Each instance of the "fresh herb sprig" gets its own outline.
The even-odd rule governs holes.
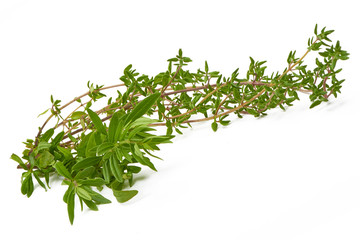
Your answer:
[[[311,108],[328,101],[331,96],[337,97],[344,80],[338,80],[337,75],[342,69],[336,68],[338,61],[349,59],[349,54],[341,48],[339,41],[333,46],[328,36],[334,31],[323,28],[319,33],[316,24],[313,37],[309,38],[306,52],[300,57],[296,55],[296,51],[291,51],[288,56],[286,69],[280,73],[265,74],[265,61],[256,61],[250,57],[250,65],[245,77],[239,78],[238,68],[228,78],[216,71],[210,71],[206,61],[204,68],[193,72],[185,69],[186,65],[193,60],[184,56],[181,48],[177,56],[168,60],[168,70],[153,77],[139,73],[130,65],[124,69],[124,74],[120,78],[121,84],[106,87],[87,83],[89,91],[62,105],[60,100],[54,100],[51,95],[51,107],[40,115],[46,114],[50,109],[50,115],[39,129],[37,137],[26,140],[22,158],[12,153],[11,159],[15,160],[24,171],[21,178],[21,193],[30,197],[34,189],[34,179],[45,191],[50,187],[50,175],[60,175],[68,188],[62,200],[67,204],[69,219],[73,225],[75,200],[78,197],[82,210],[84,203],[90,210],[98,210],[98,205],[111,202],[99,193],[105,186],[111,189],[118,202],[126,202],[137,194],[137,190],[127,190],[134,185],[134,175],[141,171],[141,165],[156,171],[151,158],[159,158],[151,153],[159,149],[159,144],[171,143],[174,131],[182,135],[181,128],[186,128],[195,122],[211,121],[212,130],[217,131],[219,124],[225,126],[231,122],[227,118],[232,112],[240,118],[247,114],[257,117],[266,115],[268,110],[278,107],[285,110],[285,106],[291,106],[295,100],[299,100],[298,92],[310,93]],[[124,89],[124,91],[117,91],[117,98],[109,98],[106,105],[93,112],[93,104],[100,99],[105,98],[104,89]],[[317,52],[318,56],[315,61],[316,68],[310,69],[303,61],[310,52]],[[158,135],[151,133],[155,126],[164,126],[168,129],[166,135]],[[69,114],[64,115],[63,110],[73,104],[78,104]],[[52,118],[57,119],[54,126],[48,126]]]

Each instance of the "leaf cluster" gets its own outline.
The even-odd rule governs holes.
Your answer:
[[[316,24],[313,37],[309,38],[307,49],[304,55],[300,56],[292,50],[287,57],[285,70],[270,74],[266,73],[266,61],[257,61],[250,57],[250,63],[245,76],[240,78],[238,68],[228,77],[224,76],[218,71],[211,71],[207,60],[202,68],[194,72],[184,69],[192,61],[189,57],[185,57],[181,49],[175,57],[168,59],[168,69],[152,77],[137,72],[131,64],[126,67],[120,79],[121,84],[107,87],[87,83],[88,92],[61,106],[61,101],[51,98],[51,107],[40,115],[46,114],[50,109],[50,115],[42,126],[34,140],[30,139],[26,140],[22,158],[14,154],[10,156],[24,171],[21,178],[21,193],[29,197],[33,194],[35,181],[46,190],[50,188],[50,177],[54,175],[61,176],[68,187],[62,199],[66,203],[70,222],[74,221],[75,198],[79,200],[82,210],[84,203],[90,210],[98,210],[98,205],[111,202],[100,193],[104,187],[110,188],[118,202],[123,203],[134,197],[139,192],[127,189],[134,185],[134,176],[139,173],[144,166],[156,171],[153,159],[158,157],[152,152],[160,150],[159,144],[170,143],[174,132],[181,134],[183,128],[191,127],[192,123],[210,121],[213,131],[217,131],[220,125],[225,126],[230,124],[229,115],[234,114],[241,119],[243,115],[264,116],[271,109],[278,107],[284,110],[299,98],[298,93],[309,92],[310,109],[329,100],[330,96],[338,97],[344,80],[337,78],[342,69],[337,67],[339,62],[349,58],[349,53],[342,49],[339,40],[332,46],[329,36],[333,31],[324,28],[319,32]],[[104,90],[117,88],[116,97],[107,98],[107,103],[102,109],[94,110],[93,103],[106,96]],[[316,52],[315,67],[311,68],[304,64],[304,59],[311,52]],[[78,104],[68,116],[63,115],[63,109],[74,103]],[[155,126],[164,126],[167,130],[166,135],[157,135]],[[51,117],[57,118],[56,124],[45,131]],[[124,86],[124,91],[117,90]],[[84,102],[86,96],[89,100]]]

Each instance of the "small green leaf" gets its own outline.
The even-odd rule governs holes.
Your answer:
[[[120,118],[122,114],[119,110],[118,112],[115,112],[111,118],[108,131],[108,137],[110,142],[114,142],[115,140],[116,131],[118,127]]]
[[[77,120],[81,118],[86,115],[86,113],[82,111],[77,111],[73,113],[70,118],[74,120]]]
[[[134,152],[137,156],[142,157],[143,157],[143,153],[141,152],[139,147],[138,144],[135,143],[134,146]]]
[[[112,155],[109,160],[110,162],[110,167],[111,171],[116,179],[120,182],[124,181],[123,180],[122,176],[123,172],[120,167],[119,164],[119,160],[113,155]]]
[[[55,146],[59,144],[63,138],[65,133],[63,131],[61,132],[55,136],[55,137],[51,143],[51,144]]]
[[[48,129],[44,134],[43,133],[40,139],[45,142],[48,142],[50,138],[51,138],[54,133],[54,129],[52,128]]]
[[[91,196],[93,201],[97,204],[107,204],[112,202],[108,199],[104,197],[100,194],[94,191],[89,187],[87,186],[83,186],[83,187]]]
[[[73,158],[72,156],[71,149],[62,147],[61,146],[57,146],[57,149],[64,155],[64,159],[69,160]]]
[[[95,167],[91,166],[89,167],[88,167],[78,172],[74,178],[75,179],[77,180],[86,178],[91,176],[95,171]]]
[[[43,169],[44,169],[50,166],[54,163],[54,157],[49,151],[45,151],[39,154],[37,159],[38,161],[38,166]]]
[[[216,132],[218,128],[218,126],[217,122],[214,121],[211,125],[213,131]]]
[[[68,192],[67,199],[67,205],[68,215],[71,225],[73,224],[74,218],[75,199],[75,193],[73,189],[72,189]],[[69,186],[69,188],[71,187],[73,186]]]
[[[313,102],[310,107],[310,109],[315,107],[319,105],[320,103],[321,105],[321,101],[320,100],[316,100],[318,101]]]
[[[23,169],[28,170],[28,168],[21,159],[20,157],[15,154],[12,154],[10,158],[18,163]]]
[[[28,199],[32,194],[34,190],[34,186],[32,178],[32,176],[30,173],[29,177],[28,186],[27,195]]]
[[[46,192],[47,190],[45,184],[41,181],[39,177],[37,172],[35,172],[37,171],[33,172],[33,174],[38,183],[41,187],[45,189]]]
[[[89,209],[94,211],[98,211],[98,208],[96,204],[92,201],[87,200],[83,199],[84,203],[88,206]]]
[[[114,147],[114,144],[112,143],[106,142],[104,143],[99,146],[98,146],[97,150],[97,154],[98,156],[103,155],[109,151]]]
[[[93,186],[102,186],[106,184],[105,180],[101,178],[93,178],[95,179],[79,180],[78,182],[79,184]]]
[[[151,108],[155,103],[160,96],[162,94],[158,93],[154,93],[141,101],[141,102],[137,104],[133,110],[128,114],[125,120],[125,124],[130,123],[134,121],[142,116],[150,110]]]
[[[96,113],[89,109],[88,110],[87,109],[89,116],[95,127],[99,132],[105,135],[107,134],[106,131],[106,129],[102,122],[100,118]]]
[[[170,120],[167,120],[166,123],[167,130],[166,135],[170,135],[174,132],[173,131],[172,125]]]
[[[88,167],[97,165],[100,162],[101,158],[102,157],[88,157],[78,162],[72,167],[72,171],[77,171],[75,170],[83,169]]]
[[[166,61],[173,62],[177,62],[179,60],[176,58],[171,58]]]
[[[39,146],[36,148],[37,153],[38,152],[42,151],[40,150],[49,149],[52,145],[50,143],[46,142],[41,142],[37,145]]]
[[[86,200],[91,201],[89,200],[93,200],[92,199],[89,193],[84,189],[80,187],[77,187],[76,190],[77,195],[83,199]]]
[[[135,166],[128,166],[127,168],[129,172],[134,173],[139,173],[141,171],[141,167]]]
[[[40,116],[45,114],[51,109],[48,109],[38,115],[37,117],[39,118]]]
[[[62,162],[57,162],[54,166],[55,168],[58,173],[59,174],[68,179],[72,179],[71,175],[67,169],[63,164]]]
[[[123,191],[119,191],[113,190],[114,195],[116,198],[118,202],[122,203],[126,202],[132,198],[136,195],[137,195],[138,191],[137,190]]]
[[[109,161],[105,161],[103,164],[103,166],[102,170],[104,178],[107,184],[108,183],[110,182],[110,165]]]
[[[30,178],[31,178],[31,174],[28,174],[22,182],[21,189],[21,193],[24,195],[26,195],[28,191],[29,185],[28,183]]]

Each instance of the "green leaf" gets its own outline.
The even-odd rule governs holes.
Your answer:
[[[216,132],[218,128],[218,126],[217,122],[214,121],[211,125],[212,128],[214,132]]]
[[[57,172],[64,177],[68,179],[72,179],[71,175],[67,169],[63,164],[62,162],[57,162],[54,166]]]
[[[38,115],[37,117],[39,118],[40,116],[45,114],[51,109],[48,109]]]
[[[20,157],[15,154],[12,154],[10,158],[18,163],[23,169],[28,170],[28,168],[21,159]]]
[[[179,60],[176,58],[171,58],[166,61],[173,62],[177,62]]]
[[[122,203],[126,202],[132,198],[136,195],[137,195],[138,191],[137,190],[123,191],[119,191],[113,190],[113,193],[116,198],[118,202]]]
[[[72,189],[68,192],[67,199],[67,205],[68,215],[71,225],[73,224],[74,218],[75,199],[75,193],[73,189]],[[73,186],[69,186],[69,188],[71,187]]]
[[[33,174],[38,183],[41,187],[45,189],[46,192],[47,190],[45,184],[41,181],[38,175],[38,172],[34,171],[36,172],[33,172]]]
[[[101,158],[102,157],[88,157],[78,162],[72,167],[72,171],[77,171],[75,170],[83,169],[88,167],[97,165],[100,162]]]
[[[30,178],[31,178],[31,174],[28,174],[22,182],[21,189],[21,193],[24,195],[26,195],[28,191],[29,185],[28,183]]]
[[[138,144],[135,143],[134,146],[134,152],[137,156],[142,157],[143,157],[143,153],[141,152],[139,147]]]
[[[45,151],[41,153],[40,153],[37,159],[38,162],[38,166],[43,169],[44,169],[50,166],[54,163],[54,157],[49,151]]]
[[[93,201],[97,204],[107,204],[112,202],[108,199],[104,197],[100,194],[94,191],[89,187],[87,186],[83,186],[84,189],[88,191],[87,192],[91,195]]]
[[[98,208],[96,204],[92,201],[87,200],[83,199],[84,203],[88,206],[88,208],[94,211],[98,211]]]
[[[110,165],[109,161],[105,161],[103,164],[102,172],[105,180],[107,184],[108,183],[110,182]]]
[[[77,187],[76,190],[77,195],[81,198],[85,200],[90,200],[88,201],[92,200],[92,199],[89,193],[84,189],[80,187]]]
[[[65,133],[63,131],[61,132],[55,136],[56,137],[52,140],[51,144],[55,146],[59,144],[63,138]]]
[[[73,158],[72,156],[71,149],[62,147],[61,146],[57,146],[57,149],[64,155],[64,159],[69,160]]]
[[[88,167],[78,172],[74,178],[74,179],[78,180],[79,179],[83,179],[91,176],[95,171],[95,167],[91,166],[89,167]]]
[[[149,158],[143,156],[141,157],[137,156],[139,155],[133,154],[133,157],[141,164],[147,166],[151,169],[155,171],[157,171],[154,165],[150,160]]]
[[[125,124],[131,123],[139,118],[149,111],[149,110],[155,103],[160,96],[162,94],[158,93],[155,93],[151,95],[144,99],[136,105],[134,109],[128,114],[125,120]]]
[[[91,194],[93,200],[98,204],[108,204],[112,202],[108,199],[102,196],[101,194],[93,192],[95,193]]]
[[[89,116],[95,127],[99,132],[105,135],[107,134],[106,131],[106,129],[101,120],[99,116],[94,112],[92,110],[88,109],[87,111],[88,111]]]
[[[106,184],[105,180],[101,178],[93,178],[95,179],[79,180],[78,179],[78,183],[83,185],[96,186],[102,186]]]
[[[97,150],[97,154],[98,156],[103,155],[109,151],[114,147],[114,144],[112,143],[106,142],[104,143],[99,146],[98,146]]]
[[[52,128],[49,129],[42,135],[40,139],[45,142],[48,142],[50,138],[51,138],[54,133],[54,129]]]
[[[110,167],[111,171],[116,179],[120,182],[123,182],[123,180],[122,176],[123,172],[120,167],[119,164],[119,160],[113,155],[112,155],[109,160],[110,163]]]
[[[29,177],[28,186],[27,195],[28,199],[32,194],[34,190],[34,186],[32,178],[32,176],[30,173]]]
[[[70,117],[71,119],[76,120],[80,119],[81,118],[86,115],[86,113],[82,111],[77,111],[73,113]]]
[[[166,135],[170,135],[174,132],[173,131],[172,125],[170,120],[167,120],[166,123],[167,130]]]
[[[48,149],[53,145],[47,142],[40,142],[37,147],[36,150],[38,152],[42,151],[40,150]]]
[[[320,100],[316,100],[318,101],[313,102],[310,107],[310,109],[315,107],[319,105],[320,103],[321,105],[321,101]]]
[[[150,124],[151,124],[159,121],[155,119],[151,119],[146,117],[140,117],[131,124],[131,128],[134,128],[140,126],[144,126],[144,127],[149,125]]]
[[[134,173],[139,173],[141,171],[141,167],[135,166],[128,166],[127,168],[129,172]]]
[[[115,142],[115,137],[116,131],[118,127],[120,118],[122,114],[119,110],[118,112],[115,112],[111,118],[108,131],[108,137],[110,142]]]

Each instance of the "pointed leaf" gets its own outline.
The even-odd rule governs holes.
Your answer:
[[[74,120],[77,120],[81,118],[86,115],[86,113],[81,111],[77,111],[73,113],[70,118]]]
[[[89,116],[95,127],[99,132],[105,135],[107,134],[106,131],[106,129],[101,120],[99,116],[94,112],[92,110],[88,109],[87,111],[88,111]]]
[[[119,160],[113,155],[112,155],[109,160],[110,162],[110,167],[111,171],[116,179],[120,182],[123,182],[122,173],[122,171],[119,165]]]
[[[89,166],[91,167],[88,167],[78,172],[74,178],[75,179],[77,180],[82,179],[89,177],[95,172],[95,168],[93,166]]]
[[[107,184],[108,183],[110,182],[110,165],[109,161],[110,160],[106,161],[103,163],[103,167],[102,170],[104,178]]]
[[[106,184],[105,180],[101,178],[95,178],[93,179],[79,180],[78,183],[83,185],[96,186],[102,186]]]
[[[114,195],[116,198],[118,202],[123,203],[129,200],[135,196],[135,194],[136,196],[138,192],[137,190],[123,191],[119,191],[113,190]]]
[[[77,195],[82,198],[82,199],[91,201],[92,199],[89,193],[84,189],[80,187],[77,187],[76,190]]]
[[[97,165],[100,162],[101,158],[102,157],[88,157],[78,162],[72,167],[72,171],[77,171],[75,170],[83,169],[88,167]]]
[[[75,199],[75,193],[73,189],[72,189],[68,192],[67,201],[67,205],[68,215],[71,225],[73,224],[74,218]],[[70,186],[69,187],[70,189]]]
[[[57,162],[54,166],[57,172],[64,177],[68,179],[72,179],[71,175],[67,169],[63,164],[62,162]]]
[[[115,112],[111,118],[108,131],[108,137],[110,142],[114,142],[115,140],[116,131],[119,125],[119,120],[121,116],[122,113],[119,111],[117,112]]]
[[[35,172],[37,171],[33,172],[33,174],[38,183],[41,187],[45,189],[46,192],[47,190],[45,184],[43,183],[39,177],[37,172]]]
[[[83,199],[84,203],[88,206],[88,208],[94,211],[98,211],[98,208],[96,204],[92,201],[87,200]]]
[[[114,144],[109,142],[104,142],[106,143],[102,143],[99,147],[98,145],[97,152],[97,154],[98,156],[103,155],[114,147]]]
[[[21,159],[20,157],[15,154],[12,154],[10,158],[18,163],[23,169],[28,170],[28,168]]]
[[[158,93],[154,93],[141,101],[141,102],[137,104],[133,110],[128,114],[125,120],[125,122],[126,124],[132,122],[136,120],[148,112],[155,103],[160,96],[162,94]]]

